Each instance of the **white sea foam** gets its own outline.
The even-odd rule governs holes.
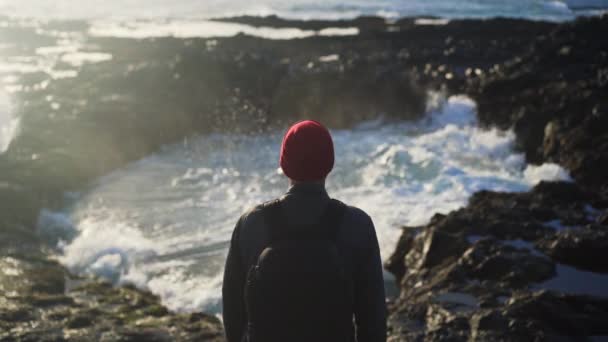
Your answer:
[[[415,24],[418,25],[425,25],[440,26],[445,25],[449,23],[449,19],[436,19],[424,18],[420,18],[415,20]]]
[[[546,7],[550,10],[560,12],[569,13],[572,11],[571,10],[565,2],[554,0],[556,1],[548,1],[544,3]]]
[[[209,38],[230,37],[240,34],[244,34],[268,39],[281,40],[311,37],[316,35],[327,36],[334,36],[357,35],[360,31],[356,28],[326,28],[319,31],[303,30],[296,28],[284,28],[256,27],[234,23],[203,20],[175,19],[165,20],[145,20],[135,21],[105,20],[95,21],[90,29],[89,33],[94,36],[104,36],[141,39],[156,37],[168,37],[185,38],[198,37]]]
[[[0,154],[5,152],[11,142],[18,132],[19,124],[19,119],[13,116],[12,112],[9,98],[7,94],[0,88]]]
[[[339,28],[333,28],[329,27],[331,28],[326,28],[319,31],[318,34],[321,36],[341,36],[358,35],[359,33],[359,29],[355,27]]]
[[[524,178],[531,184],[536,184],[543,180],[552,180],[571,181],[571,178],[567,172],[560,166],[556,164],[550,163],[545,163],[539,166],[530,165],[525,168],[524,173]]]
[[[221,282],[228,242],[237,218],[252,206],[280,195],[287,189],[287,180],[276,168],[281,131],[274,134],[254,136],[233,134],[215,134],[187,140],[182,144],[164,147],[162,151],[127,166],[102,178],[67,210],[60,216],[46,215],[52,234],[60,234],[67,243],[58,245],[62,251],[61,261],[75,272],[99,274],[120,283],[129,282],[157,293],[171,309],[220,311]],[[524,191],[540,179],[561,174],[546,172],[532,178],[524,176],[525,165],[523,156],[513,152],[514,137],[511,132],[478,129],[475,120],[475,103],[466,97],[455,96],[443,101],[423,120],[416,123],[384,124],[380,121],[347,130],[333,130],[337,162],[327,184],[330,195],[366,210],[375,222],[383,257],[390,255],[399,236],[401,225],[422,225],[436,212],[446,213],[463,206],[474,192],[484,189],[512,191]]]
[[[104,52],[82,51],[87,47],[80,41],[84,38],[76,35],[56,33],[38,30],[41,35],[57,36],[61,39],[56,40],[56,45],[48,45],[39,47],[34,50],[34,54],[27,56],[0,56],[0,75],[5,75],[3,78],[4,88],[7,92],[12,93],[24,91],[45,89],[50,82],[49,78],[37,84],[30,86],[26,86],[20,84],[19,75],[42,72],[47,74],[50,79],[56,79],[76,77],[78,73],[77,69],[83,65],[88,64],[102,62],[111,59],[112,55]]]
[[[60,259],[64,264],[77,273],[93,274],[105,277],[115,281],[122,281],[122,277],[129,272],[135,263],[152,257],[157,254],[158,245],[144,236],[142,231],[114,217],[110,216],[104,219],[96,218],[83,218],[78,221],[78,236],[63,248],[64,255]]]
[[[85,52],[79,51],[81,52],[70,52],[62,55],[61,60],[75,67],[79,67],[86,63],[96,63],[111,60],[113,55],[107,53],[97,52]]]
[[[51,46],[47,46],[36,48],[35,53],[39,55],[47,56],[60,55],[66,53],[73,53],[78,51],[79,46],[75,45],[55,45]]]
[[[340,57],[338,54],[330,54],[332,55],[321,56],[318,60],[323,63],[328,63],[332,62],[339,61]]]

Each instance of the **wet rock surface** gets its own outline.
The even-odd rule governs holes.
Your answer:
[[[559,182],[555,183],[541,183],[528,193],[510,193],[480,192],[472,197],[467,207],[446,215],[436,215],[427,226],[414,229],[404,228],[404,237],[386,266],[397,276],[401,291],[399,297],[390,309],[391,340],[499,340],[510,341],[533,340],[579,340],[585,336],[607,335],[608,331],[599,321],[608,319],[608,312],[605,305],[608,298],[608,275],[600,251],[605,245],[605,237],[608,227],[597,223],[597,211],[589,209],[591,204],[606,207],[603,199],[595,193],[583,190],[574,183]],[[605,273],[604,284],[592,284],[606,289],[602,296],[568,292],[568,283],[580,283],[584,292],[584,284],[589,280],[577,275],[570,279],[559,271],[564,264],[582,272],[591,272],[597,276]],[[564,291],[554,288],[560,284],[564,286]]]
[[[493,67],[476,79],[467,80],[462,87],[477,100],[481,125],[488,127],[512,128],[516,133],[518,145],[530,163],[554,162],[568,168],[575,182],[541,183],[528,193],[501,193],[484,191],[474,194],[466,208],[444,215],[436,215],[426,227],[405,228],[395,252],[387,262],[386,268],[398,277],[402,293],[390,309],[391,341],[443,340],[515,341],[584,341],[607,336],[608,264],[601,255],[606,249],[608,227],[606,218],[608,173],[606,108],[607,90],[604,74],[608,59],[608,42],[595,35],[606,28],[608,17],[578,20],[537,35],[527,51]]]
[[[608,178],[608,81],[608,42],[604,39],[598,39],[597,32],[608,30],[608,18],[598,18],[581,19],[573,23],[564,24],[550,33],[539,35],[529,51],[497,67],[471,91],[479,106],[479,118],[484,125],[515,129],[518,143],[530,162],[552,161],[564,166],[569,170],[576,181],[585,186],[600,189],[606,194]]]
[[[74,278],[60,265],[47,259],[45,255],[36,255],[28,259],[18,256],[4,256],[0,258],[0,341],[171,341],[223,341],[223,330],[221,322],[215,317],[199,313],[189,314],[171,313],[161,305],[159,298],[149,293],[129,286],[117,288],[106,282],[95,280]],[[28,274],[31,270],[34,274]]]

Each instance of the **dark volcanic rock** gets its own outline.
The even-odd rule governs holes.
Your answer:
[[[497,67],[471,91],[479,106],[479,117],[482,124],[515,129],[518,145],[526,154],[527,159],[532,162],[553,161],[565,166],[579,183],[592,187],[601,188],[606,186],[608,170],[608,86],[605,75],[608,63],[608,40],[598,38],[597,33],[608,30],[608,15],[602,17],[579,19],[575,22],[562,25],[549,34],[539,36],[528,52]]]
[[[475,340],[480,341],[571,340],[601,332],[595,313],[604,318],[603,299],[565,294],[551,294],[534,292],[546,281],[556,277],[556,263],[567,264],[595,272],[607,272],[604,260],[599,253],[606,248],[605,243],[606,228],[596,223],[599,211],[590,209],[590,203],[598,205],[604,202],[597,194],[583,190],[574,183],[558,182],[554,183],[541,183],[528,193],[497,193],[485,191],[474,194],[466,208],[444,215],[436,215],[427,226],[414,229],[405,229],[394,254],[387,264],[389,270],[394,270],[400,283],[400,296],[391,307],[389,323],[394,341],[423,340]],[[525,309],[537,303],[540,307],[525,314]],[[597,308],[584,305],[598,299]],[[544,311],[555,310],[544,319]]]
[[[542,242],[541,247],[545,253],[560,263],[571,265],[577,268],[594,272],[608,273],[608,261],[602,256],[608,249],[608,227],[604,226],[587,226],[587,227],[576,229],[571,229],[559,232],[557,235]]]
[[[450,262],[453,258],[457,258],[467,248],[467,243],[462,235],[452,234],[443,231],[438,227],[431,227],[424,230],[416,236],[409,251],[405,257],[405,267],[409,270],[414,271],[426,268],[431,268],[445,262]]]
[[[393,253],[385,263],[384,267],[395,276],[398,281],[401,280],[406,271],[405,262],[405,258],[408,253],[413,247],[414,239],[417,233],[416,228],[410,227],[402,227],[402,233],[398,242],[396,249]]]
[[[74,317],[72,317],[67,321],[66,326],[70,329],[78,329],[90,326],[93,324],[93,317],[89,315],[83,314],[85,315],[78,315]]]
[[[24,258],[19,256],[0,258],[0,341],[172,341],[223,341],[222,324],[217,318],[203,314],[182,314],[170,313],[162,306],[158,297],[150,293],[130,287],[116,288],[107,283],[92,280],[74,279],[60,266],[47,265],[47,269],[39,274],[20,272],[29,268],[35,268],[38,263],[44,262],[49,263],[44,256]],[[68,279],[82,284],[66,292],[63,282],[59,293],[55,286],[36,286],[54,278]]]
[[[538,334],[548,340],[552,340],[557,337],[574,336],[606,336],[608,332],[608,326],[604,323],[608,322],[608,300],[594,297],[559,294],[554,292],[540,291],[541,292],[524,293],[518,294],[511,299],[503,310],[502,315],[510,320],[509,327],[515,331],[536,329]]]
[[[567,295],[544,291],[537,292],[524,292],[518,293],[513,297],[501,308],[480,311],[471,317],[471,332],[470,339],[476,341],[582,341],[589,340],[584,336],[605,336],[608,328],[605,323],[608,318],[607,300],[590,297]]]
[[[607,226],[608,226],[608,211],[603,212],[598,218],[597,222],[600,224]]]
[[[353,20],[294,20],[284,19],[274,15],[264,17],[254,16],[244,16],[225,18],[221,18],[215,19],[216,21],[238,23],[258,27],[287,28],[298,28],[304,30],[313,30],[318,31],[327,28],[346,28],[355,27],[363,31],[385,31],[387,24],[384,18],[378,17],[360,17]]]
[[[436,215],[427,226],[413,230],[405,230],[394,254],[386,267],[395,273],[401,284],[401,295],[392,307],[389,322],[393,341],[426,340],[520,341],[581,341],[590,336],[607,336],[608,288],[602,297],[582,296],[569,293],[538,291],[546,281],[555,277],[558,264],[598,273],[608,273],[608,265],[602,255],[607,249],[608,141],[607,89],[608,40],[598,38],[597,33],[608,30],[608,15],[600,18],[586,18],[558,26],[554,31],[538,34],[529,50],[466,81],[463,85],[478,103],[479,118],[483,126],[494,126],[515,131],[518,145],[530,162],[555,162],[567,167],[577,183],[541,183],[528,193],[501,193],[482,191],[474,195],[466,208],[444,215]],[[438,230],[449,239],[432,239]],[[437,245],[432,258],[424,250]]]
[[[464,253],[459,263],[463,266],[466,271],[468,278],[483,281],[490,281],[503,284],[511,288],[518,288],[534,282],[540,282],[549,279],[555,275],[555,268],[553,263],[547,258],[526,248],[519,248],[502,244],[498,241],[490,239],[484,239],[474,244],[471,248]]]

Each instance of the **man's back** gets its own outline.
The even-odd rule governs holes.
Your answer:
[[[353,302],[357,341],[386,341],[386,313],[384,287],[381,262],[376,234],[372,221],[366,213],[354,207],[347,207],[342,218],[335,242],[347,275],[351,277],[354,289]],[[245,309],[244,289],[248,270],[255,265],[260,254],[269,244],[269,226],[265,219],[262,206],[258,206],[242,216],[234,230],[224,276],[223,298],[224,302],[224,322],[229,342],[241,341],[246,332],[247,321]],[[331,201],[322,183],[309,182],[294,184],[287,194],[280,199],[280,207],[288,224],[299,225],[311,225],[317,222]],[[353,326],[346,334],[353,340],[355,329]]]

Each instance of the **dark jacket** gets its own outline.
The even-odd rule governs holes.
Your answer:
[[[377,238],[374,226],[370,217],[360,209],[348,206],[342,222],[337,239],[337,246],[343,258],[346,270],[352,274],[355,289],[354,298],[354,313],[356,328],[356,341],[361,342],[378,342],[386,340],[386,311],[384,285],[382,273],[382,266]],[[268,229],[261,211],[262,206],[258,206],[241,216],[234,230],[225,268],[223,287],[223,316],[226,335],[229,342],[241,342],[247,326],[244,299],[244,289],[247,273],[250,267],[255,264],[260,253],[268,244]],[[318,220],[330,199],[323,185],[312,183],[302,183],[292,186],[286,194],[280,198],[282,208],[289,223],[312,224]]]

